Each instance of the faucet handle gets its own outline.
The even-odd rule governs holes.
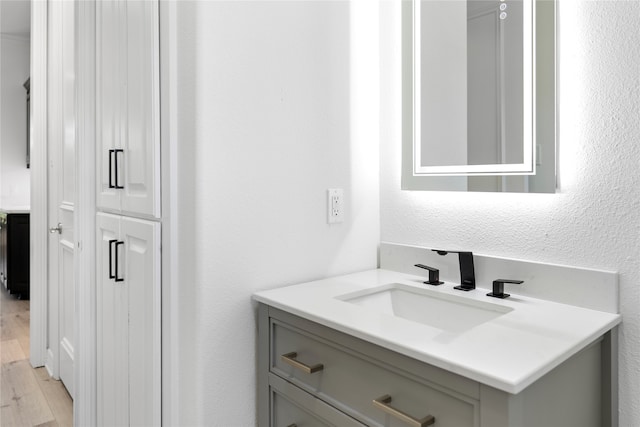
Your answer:
[[[439,269],[438,269],[421,264],[415,264],[415,267],[425,269],[429,271],[429,280],[424,282],[423,283],[435,286],[439,286],[445,282],[440,281],[439,278]]]
[[[487,293],[487,296],[504,299],[510,296],[510,294],[504,294],[504,283],[515,284],[520,284],[525,283],[521,280],[501,279],[497,279],[493,281],[493,290],[491,293]]]

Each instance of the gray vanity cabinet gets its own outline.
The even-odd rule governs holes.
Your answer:
[[[266,305],[259,304],[259,423],[260,427],[321,426],[399,426],[480,427],[599,426],[608,425],[603,408],[601,343],[597,341],[516,396],[512,395],[461,376],[405,356],[373,344]]]
[[[343,414],[350,423],[326,421],[320,425],[334,425],[401,426],[411,425],[397,419],[382,407],[384,403],[376,405],[373,401],[388,395],[392,401],[386,404],[392,410],[400,411],[417,420],[433,416],[441,427],[475,427],[479,418],[479,391],[477,383],[472,381],[372,345],[273,308],[261,306],[260,334],[270,336],[261,348],[261,374],[268,386],[261,387],[261,398],[266,410],[261,413],[261,426],[317,425],[304,423],[294,417],[282,423],[283,415],[279,395],[290,396],[295,393],[306,397],[312,408],[326,405]],[[305,364],[310,369],[320,364],[322,370],[307,374]]]

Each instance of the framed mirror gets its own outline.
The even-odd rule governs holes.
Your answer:
[[[556,92],[555,29],[556,5],[554,0],[402,0],[402,117],[403,147],[402,188],[408,190],[485,191],[523,192],[556,192]]]

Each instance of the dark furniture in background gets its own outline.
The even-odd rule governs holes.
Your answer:
[[[16,294],[22,299],[29,299],[30,284],[29,247],[29,213],[8,213],[0,212],[0,281],[7,290],[12,294]]]

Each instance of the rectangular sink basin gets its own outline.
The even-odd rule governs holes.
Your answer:
[[[413,287],[397,283],[393,283],[374,288],[338,296],[337,299],[380,313],[397,317],[417,322],[446,331],[457,332],[464,331],[501,316],[513,310],[512,308],[506,307],[488,302],[479,301],[463,297]]]

